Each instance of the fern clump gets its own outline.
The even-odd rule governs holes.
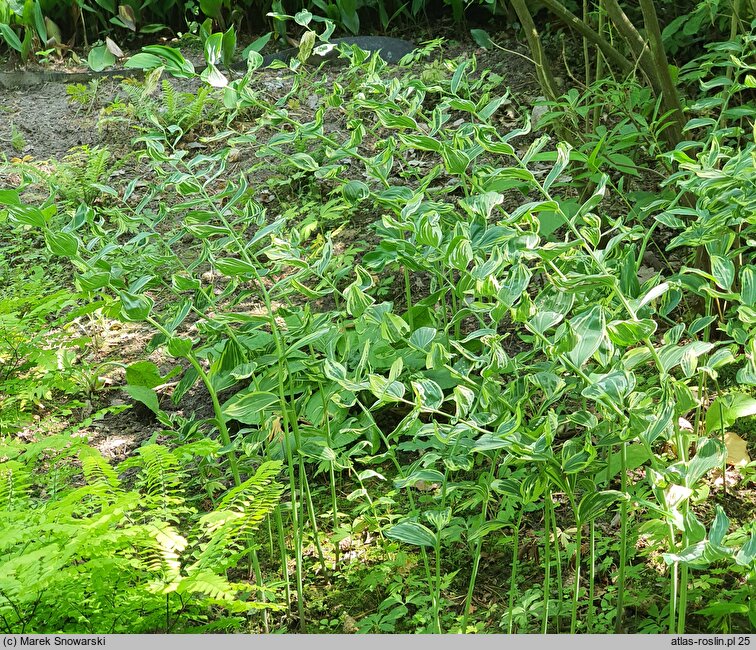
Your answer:
[[[56,435],[48,441],[29,446],[0,443],[0,455],[5,461],[0,467],[0,629],[4,633],[131,633],[176,632],[211,622],[210,613],[222,608],[234,616],[223,619],[225,628],[242,625],[244,612],[270,606],[246,600],[252,586],[231,581],[225,573],[253,543],[252,533],[277,504],[283,487],[275,479],[281,468],[278,462],[264,463],[254,475],[222,497],[216,510],[202,515],[188,503],[185,492],[188,458],[154,443],[142,447],[137,455],[114,468],[100,453],[79,439]],[[81,473],[53,486],[50,472],[40,471],[42,459],[49,470],[62,457],[69,468],[74,455]],[[138,471],[133,487],[126,486],[119,476],[129,467]]]

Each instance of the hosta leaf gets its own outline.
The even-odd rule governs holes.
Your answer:
[[[350,204],[354,204],[370,196],[370,191],[368,186],[364,182],[357,180],[352,180],[342,186],[342,192],[344,197]]]
[[[369,383],[369,387],[374,396],[381,401],[386,402],[396,402],[401,400],[404,396],[405,392],[405,388],[403,384],[395,380],[391,380],[380,375],[370,374],[368,378]]]
[[[421,327],[411,333],[408,341],[411,347],[412,347],[419,351],[426,352],[437,334],[437,330],[431,327]]]

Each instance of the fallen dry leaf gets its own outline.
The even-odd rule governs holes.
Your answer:
[[[725,433],[724,440],[728,454],[727,463],[737,467],[741,467],[747,465],[751,460],[748,454],[746,441],[736,434],[729,431]]]

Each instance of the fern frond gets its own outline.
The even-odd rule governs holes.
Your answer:
[[[252,477],[226,494],[215,511],[207,514],[200,519],[200,524],[204,529],[207,542],[202,548],[195,566],[200,569],[223,565],[230,555],[248,547],[250,534],[278,504],[284,486],[274,480],[281,468],[281,461],[265,462]]]
[[[172,520],[176,519],[176,507],[182,505],[184,501],[182,486],[185,480],[185,476],[175,455],[165,447],[157,444],[152,444],[141,447],[138,452],[142,465],[139,484],[149,498],[150,503],[146,504],[152,510],[156,509],[161,511],[162,518]]]
[[[162,83],[163,95],[163,106],[165,110],[165,119],[172,124],[178,124],[174,119],[178,111],[179,102],[178,99],[178,93],[171,82],[164,78]]]
[[[215,599],[226,601],[234,601],[236,598],[237,591],[229,581],[224,577],[206,570],[200,570],[191,574],[182,580],[177,589],[177,593],[199,593]]]
[[[201,120],[210,90],[205,86],[198,91],[196,97],[192,97],[192,101],[187,102],[179,123],[182,128],[186,130],[190,129],[194,126]]]
[[[91,447],[83,447],[79,453],[79,460],[81,461],[84,475],[86,481],[89,485],[106,489],[107,493],[116,494],[122,492],[120,481],[115,471],[105,458],[104,459],[99,451]]]
[[[31,483],[31,476],[25,465],[20,462],[11,460],[3,463],[0,467],[0,512],[5,511],[12,511],[21,509],[28,502],[28,490]]]

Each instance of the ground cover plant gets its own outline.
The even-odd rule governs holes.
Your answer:
[[[712,44],[674,72],[685,106],[679,137],[669,140],[670,112],[653,84],[637,78],[587,74],[585,84],[527,106],[472,42],[450,57],[441,39],[429,40],[395,68],[353,46],[340,46],[344,65],[314,69],[304,64],[323,27],[307,11],[287,18],[306,30],[302,56],[264,71],[253,49],[243,77],[221,68],[224,31],[204,34],[206,73],[197,74],[179,50],[154,45],[135,62],[147,75],[115,84],[105,100],[98,85],[71,87],[68,94],[77,111],[97,112],[102,133],[126,133],[125,140],[80,147],[57,162],[17,156],[0,167],[0,274],[0,628],[5,632],[79,632],[616,633],[752,632],[756,625],[756,523],[753,516],[756,338],[754,26],[725,20],[730,37]],[[493,48],[498,38],[475,32],[475,40]]]

